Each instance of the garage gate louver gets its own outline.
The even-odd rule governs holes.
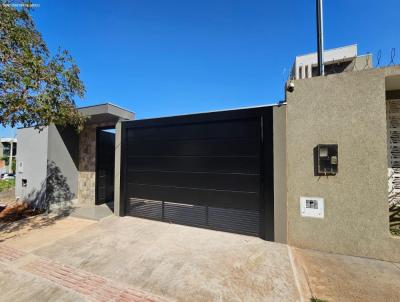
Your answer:
[[[153,119],[122,122],[122,170],[121,195],[125,202],[125,214],[138,217],[257,236],[273,240],[273,191],[272,138],[272,107],[267,107]]]

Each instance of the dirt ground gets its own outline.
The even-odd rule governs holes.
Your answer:
[[[0,192],[0,203],[2,204],[6,204],[6,205],[10,203],[15,201],[15,189],[12,189],[8,190]]]

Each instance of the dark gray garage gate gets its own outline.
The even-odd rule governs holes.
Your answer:
[[[273,204],[273,118],[272,107],[254,108],[124,122],[122,128],[121,196],[125,202],[125,214],[139,217],[251,235],[273,240],[274,229]]]

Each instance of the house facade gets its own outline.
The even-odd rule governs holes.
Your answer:
[[[339,72],[320,77],[292,78],[287,86],[285,102],[273,105],[141,120],[134,120],[134,114],[111,104],[99,105],[78,109],[89,118],[84,130],[78,134],[72,129],[60,129],[52,124],[40,133],[33,129],[20,129],[17,136],[19,143],[16,195],[23,199],[48,203],[76,199],[80,204],[93,205],[112,201],[115,215],[138,217],[257,236],[261,238],[304,248],[400,262],[400,239],[389,232],[389,203],[390,173],[397,173],[397,136],[395,102],[400,101],[400,66],[377,68],[367,67],[360,69],[344,69]]]
[[[51,125],[39,131],[33,128],[26,128],[18,129],[17,136],[20,142],[20,151],[17,157],[16,192],[17,198],[35,203],[38,207],[47,206],[54,203],[76,200],[81,204],[94,205],[98,202],[96,194],[96,170],[97,140],[99,136],[99,129],[106,129],[113,130],[120,121],[134,119],[134,113],[111,104],[98,105],[79,108],[79,112],[87,118],[84,128],[80,133],[70,127],[62,128],[55,125]],[[114,133],[110,132],[111,140],[107,148],[112,150],[112,156],[108,155],[106,160],[113,164],[115,159]],[[110,178],[114,179],[114,174],[107,173],[107,181],[111,183]]]

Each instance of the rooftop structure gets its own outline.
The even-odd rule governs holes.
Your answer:
[[[325,74],[327,75],[335,73],[372,68],[372,55],[370,54],[359,56],[358,53],[357,44],[347,46],[324,51],[323,58],[325,69]],[[293,64],[290,79],[295,80],[314,77],[318,75],[318,59],[317,52],[309,54],[298,56],[297,55]]]

